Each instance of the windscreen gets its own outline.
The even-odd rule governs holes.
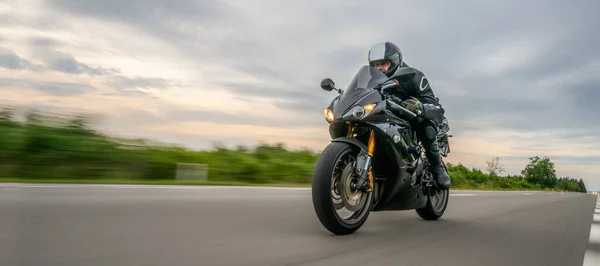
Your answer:
[[[362,95],[368,92],[375,87],[380,83],[388,79],[382,72],[373,67],[372,67],[366,65],[360,68],[360,69],[348,86],[346,90],[342,94],[334,106],[334,113],[341,115],[341,112],[345,112],[349,108],[358,100],[360,99]]]

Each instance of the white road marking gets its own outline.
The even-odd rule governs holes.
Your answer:
[[[590,230],[589,243],[598,244],[600,244],[600,224],[592,223]]]
[[[71,184],[31,183],[16,183],[0,183],[0,187],[11,190],[21,188],[112,188],[135,189],[164,189],[187,190],[233,190],[237,189],[254,190],[262,190],[295,191],[310,191],[311,187],[279,187],[257,186],[249,186],[197,185],[159,185],[137,184]],[[530,195],[548,192],[526,191],[490,191],[468,190],[451,190],[450,197],[477,196],[483,196],[491,194],[489,193],[507,194],[520,193],[523,195]]]
[[[600,265],[600,252],[595,250],[593,250],[587,249],[584,256],[583,266],[596,266]]]
[[[0,182],[0,187],[46,187],[51,188],[60,187],[58,188],[67,187],[110,187],[133,188],[180,188],[209,189],[234,188],[256,188],[279,189],[311,189],[304,187],[279,187],[257,186],[244,186],[222,185],[176,185],[178,184],[169,185],[136,184],[85,184],[67,183],[63,184],[53,183],[27,183],[5,182]],[[504,191],[482,190],[451,190],[451,192],[470,192],[493,193],[525,193],[525,191]],[[526,192],[529,193],[548,193],[541,191],[535,191],[533,192]]]
[[[28,183],[0,183],[0,187],[11,188],[78,188],[82,187],[95,188],[124,188],[147,189],[179,189],[202,190],[236,189],[249,189],[254,190],[258,189],[277,190],[310,190],[310,187],[280,187],[258,186],[209,185],[159,185],[137,184],[72,184]],[[518,193],[525,193],[522,195],[530,195],[540,193],[550,194],[551,193],[540,191],[531,192],[519,191],[503,191],[471,190],[452,190],[450,195],[463,196],[476,196],[491,193],[507,194]]]
[[[145,189],[143,188],[152,189],[181,189],[204,190],[233,189],[259,189],[282,190],[310,190],[310,188],[300,187],[271,187],[249,186],[233,186],[199,185],[146,185],[124,184],[0,184],[0,187],[10,187],[33,188],[76,188],[80,187],[97,188],[124,188]]]
[[[589,244],[600,244],[600,198],[598,198],[596,207],[594,210],[593,221],[590,227]],[[600,265],[600,251],[588,248],[584,255],[583,266],[595,266]]]
[[[201,190],[238,189],[250,189],[254,190],[258,189],[275,190],[282,190],[305,191],[310,190],[310,188],[302,187],[271,187],[249,186],[234,186],[200,185],[152,185],[118,184],[31,184],[0,183],[0,187],[11,188],[81,188],[85,187],[90,188],[119,188],[142,189],[178,189]],[[451,192],[450,196],[477,196],[477,194],[470,193],[452,194]]]
[[[595,213],[593,217],[593,221],[595,222],[599,222],[600,224],[600,214],[597,214]],[[600,211],[600,210],[596,209],[596,213],[597,212]]]

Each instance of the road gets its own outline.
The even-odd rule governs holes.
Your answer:
[[[600,230],[591,225],[600,226],[600,207],[596,196],[570,193],[453,191],[447,212],[441,221],[429,222],[420,219],[414,211],[373,213],[363,228],[353,235],[340,237],[329,234],[319,223],[312,208],[310,191],[306,189],[293,189],[98,185],[32,185],[0,184],[0,265],[89,266],[178,265],[390,265],[487,265],[558,265],[562,266],[577,265],[593,265],[600,265]]]

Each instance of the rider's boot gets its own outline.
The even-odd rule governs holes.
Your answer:
[[[442,190],[446,190],[450,188],[451,183],[451,179],[447,173],[445,168],[442,164],[441,157],[439,153],[439,147],[434,127],[428,126],[425,129],[425,138],[422,139],[422,142],[425,149],[425,153],[428,160],[430,164],[430,171],[436,181],[438,188]]]

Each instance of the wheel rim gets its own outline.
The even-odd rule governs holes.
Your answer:
[[[427,188],[426,190],[433,210],[437,213],[441,213],[444,209],[448,200],[449,192],[448,190],[444,190],[436,189],[435,186],[427,186],[426,184]],[[426,182],[436,182],[434,177],[432,173],[427,170],[425,173]]]
[[[448,191],[446,190],[441,190],[433,188],[430,188],[429,191],[430,199],[433,210],[438,213],[443,211],[444,208],[448,198]]]
[[[364,193],[351,188],[351,186],[359,176],[356,174],[350,174],[356,171],[354,171],[356,163],[356,157],[350,153],[352,151],[345,151],[336,162],[334,172],[332,176],[331,197],[331,201],[334,207],[334,213],[337,219],[344,224],[352,225],[360,221],[370,210],[372,198],[372,192]]]

